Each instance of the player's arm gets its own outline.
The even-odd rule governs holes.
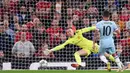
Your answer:
[[[99,31],[100,27],[100,23],[97,23],[96,26],[96,28],[94,32],[93,41],[93,50],[95,48],[95,44],[96,44],[99,38],[99,34],[100,36]]]
[[[14,56],[18,55],[16,54],[17,50],[17,47],[18,43],[16,42],[13,47],[12,50],[12,55]]]
[[[95,48],[95,44],[96,44],[99,38],[99,30],[96,29],[94,33],[93,40],[93,50]]]
[[[96,29],[96,26],[91,26],[93,27],[89,27],[81,29],[82,34],[83,33],[91,31]]]
[[[68,43],[68,41],[66,41],[66,42],[62,44],[57,46],[50,50],[52,52],[53,51],[57,51],[63,49]]]
[[[118,29],[116,29],[114,33],[114,34],[119,35],[120,34],[120,30]]]
[[[113,30],[114,28],[114,33],[116,36],[120,36],[120,30],[114,22]]]
[[[44,54],[47,55],[54,51],[57,51],[62,49],[68,44],[70,44],[68,43],[72,40],[67,40],[66,42],[62,44],[57,46],[52,49],[48,50],[47,48],[44,52]]]

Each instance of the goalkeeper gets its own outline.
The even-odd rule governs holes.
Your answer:
[[[74,56],[76,60],[77,64],[71,64],[71,66],[76,68],[80,66],[81,66],[81,57],[79,56],[86,56],[86,57],[90,55],[92,51],[94,53],[98,53],[99,46],[96,44],[94,49],[93,47],[93,41],[87,39],[83,37],[82,33],[88,32],[96,29],[96,27],[94,26],[86,28],[85,28],[78,30],[74,33],[74,31],[70,28],[69,27],[66,31],[66,33],[69,38],[66,42],[58,46],[57,46],[54,48],[50,50],[45,51],[44,53],[49,54],[51,52],[60,50],[64,48],[65,46],[65,45],[69,44],[73,44],[79,46],[81,49],[82,47],[82,49],[74,53]],[[106,53],[106,56],[109,57],[110,60],[114,61],[114,60],[113,56],[109,55]]]

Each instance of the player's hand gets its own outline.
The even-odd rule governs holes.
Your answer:
[[[98,52],[98,49],[94,43],[93,48],[93,52],[96,53]]]
[[[49,55],[52,51],[48,49],[47,49],[42,52],[46,55]]]
[[[92,48],[95,49],[96,47],[94,43]]]

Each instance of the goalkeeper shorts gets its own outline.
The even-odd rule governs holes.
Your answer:
[[[87,47],[82,49],[85,50],[87,53],[86,57],[90,55],[91,53],[92,52],[96,54],[99,52],[99,45],[96,44],[95,47],[95,49],[92,48],[92,45],[90,49]]]

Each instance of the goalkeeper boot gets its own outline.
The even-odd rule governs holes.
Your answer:
[[[71,64],[72,67],[77,68],[82,66],[78,64]]]
[[[107,65],[107,69],[110,73],[111,69],[110,62],[108,62]]]

